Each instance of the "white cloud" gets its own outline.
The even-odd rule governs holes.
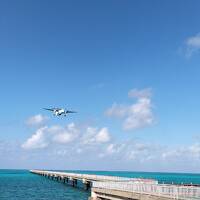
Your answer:
[[[96,137],[96,141],[101,143],[108,142],[110,139],[110,135],[107,128],[103,128],[97,133]]]
[[[55,154],[59,156],[65,156],[68,152],[68,151],[64,149],[60,149],[60,150],[55,151]]]
[[[193,53],[199,52],[200,48],[200,33],[194,36],[189,37],[186,41],[185,43],[186,45],[186,55],[187,57],[191,57]]]
[[[198,166],[200,165],[200,143],[192,144],[188,146],[176,147],[164,146],[133,140],[127,140],[113,141],[109,129],[106,127],[99,128],[91,126],[85,126],[81,127],[74,123],[71,123],[65,126],[56,125],[52,126],[45,126],[40,128],[21,145],[22,156],[29,162],[28,158],[35,160],[36,163],[44,158],[48,160],[46,166],[50,168],[53,163],[57,163],[55,167],[59,167],[63,166],[63,168],[72,164],[75,167],[80,165],[80,169],[87,168],[94,164],[93,166],[99,169],[108,167],[111,169],[122,169],[127,170],[131,169],[140,170],[181,171],[188,170],[199,170]],[[151,93],[151,89],[146,89],[142,90],[131,90],[128,94],[130,98],[136,98],[135,102],[129,105],[115,104],[107,111],[107,115],[121,119],[123,126],[127,125],[130,129],[123,128],[127,130],[133,130],[150,125],[154,122],[154,117],[152,112]],[[0,158],[4,155],[11,155],[10,150],[7,146],[9,145],[0,142]],[[29,150],[34,150],[39,149],[36,151],[26,151]]]
[[[76,139],[79,133],[79,131],[76,127],[74,123],[70,123],[72,124],[68,124],[66,128],[58,127],[51,127],[50,131],[55,133],[52,139],[54,141],[61,144],[66,144],[70,142],[71,142]]]
[[[107,128],[106,127],[99,129],[92,127],[81,128],[77,126],[73,123],[71,123],[64,127],[60,126],[43,127],[37,130],[35,134],[34,134],[29,138],[22,144],[22,148],[27,149],[39,149],[48,147],[51,143],[51,146],[60,145],[64,145],[72,143],[77,144],[75,145],[79,144],[79,146],[84,145],[93,145],[105,143],[109,142],[110,138],[110,134]]]
[[[152,125],[154,121],[154,116],[152,111],[151,94],[151,89],[147,88],[147,89],[140,90],[134,89],[129,91],[128,96],[132,98],[136,98],[137,99],[134,103],[130,105],[118,104],[114,103],[111,108],[110,108],[106,111],[106,115],[110,117],[114,117],[117,118],[122,119],[123,122],[122,122],[124,130],[133,130],[147,126]]]
[[[196,158],[200,159],[200,143],[196,143],[194,144],[189,147],[189,152]]]
[[[96,140],[95,138],[97,130],[96,128],[92,127],[87,127],[84,134],[82,135],[81,139],[81,143],[85,145],[90,144],[94,144]]]
[[[85,134],[84,133],[81,139],[81,143],[85,145],[88,144],[93,145],[109,142],[110,140],[110,134],[108,130],[109,129],[105,127],[101,129],[99,129],[92,127],[87,127]]]
[[[53,140],[58,143],[62,143],[65,144],[70,142],[73,141],[74,138],[73,135],[67,132],[65,133],[66,132],[59,134],[58,134],[53,137]]]
[[[165,167],[168,167],[172,169],[174,166],[178,166],[184,163],[188,163],[188,164],[191,168],[196,163],[200,163],[200,143],[198,143],[192,144],[188,146],[176,147],[164,146],[151,143],[146,143],[138,141],[132,140],[128,140],[130,141],[124,141],[115,143],[111,143],[107,145],[107,146],[104,150],[99,153],[99,157],[104,158],[108,158],[112,160],[119,160],[124,162],[125,163],[135,163],[139,164],[142,163],[146,163],[147,165],[155,163],[159,163]]]
[[[48,146],[48,140],[46,138],[46,133],[47,127],[43,127],[39,129],[38,129],[35,134],[32,135],[26,142],[22,144],[22,148],[27,149],[37,149],[44,148]]]
[[[196,160],[200,160],[200,143],[195,143],[189,146],[186,146],[177,148],[169,149],[165,150],[162,154],[162,159],[170,161],[171,160],[191,160],[189,159]]]
[[[130,163],[133,162],[141,163],[146,162],[150,162],[153,160],[158,160],[160,157],[160,152],[162,152],[160,147],[156,145],[143,143],[137,141],[131,140],[127,140],[129,141],[125,141],[116,143],[112,143],[108,144],[104,151],[99,154],[100,157],[105,157],[103,158],[109,157],[110,159],[117,160],[121,160],[121,161]]]
[[[119,118],[125,117],[129,111],[129,106],[125,105],[121,105],[121,104],[114,103],[111,107],[112,108],[110,108],[106,111],[106,115],[109,116],[110,116],[114,117]]]
[[[198,35],[188,38],[186,42],[188,46],[191,46],[195,48],[200,48],[200,34],[196,34]]]
[[[116,152],[114,145],[115,144],[109,144],[106,150],[108,154],[112,154]]]
[[[66,144],[73,141],[77,136],[78,135],[78,131],[77,131],[75,126],[73,123],[66,126],[67,127],[56,126],[48,127],[46,126],[38,129],[35,134],[34,134],[29,138],[22,144],[22,148],[27,149],[38,149],[45,148],[50,144],[55,143],[62,144]]]
[[[17,145],[13,146],[10,143],[0,142],[0,157],[8,163],[10,157],[11,159],[19,159],[19,162],[27,163],[32,169],[33,165],[36,167],[40,166],[51,168],[65,168],[73,165],[72,169],[78,167],[82,169],[88,168],[93,169],[128,170],[135,169],[133,170],[156,171],[154,170],[163,171],[188,171],[193,172],[199,170],[200,160],[200,143],[198,142],[190,145],[180,146],[166,146],[143,142],[138,140],[127,140],[115,141],[104,143],[92,143],[82,144],[82,138],[83,140],[81,133],[73,142],[65,143],[68,145],[63,145],[63,143],[59,143],[50,139],[57,133],[53,133],[49,136],[48,128],[44,127],[35,133],[28,141],[20,151]],[[39,149],[36,151],[24,151],[32,148]],[[45,166],[41,163],[45,158]],[[95,133],[99,132],[97,128]],[[5,154],[8,158],[8,159],[5,158]],[[20,164],[21,168],[24,165]],[[49,148],[44,149],[45,147]]]
[[[48,117],[44,116],[40,114],[38,114],[36,115],[31,117],[26,120],[26,124],[28,125],[32,125],[30,126],[35,125],[40,125],[47,121]]]
[[[151,99],[145,98],[139,98],[137,102],[129,107],[129,111],[127,115],[127,117],[124,121],[123,126],[125,130],[132,130],[140,128],[151,125],[153,123],[154,119],[152,111]]]
[[[112,143],[108,145],[106,149],[106,154],[110,155],[113,154],[119,153],[123,150],[126,145],[127,144],[122,143],[120,144]]]

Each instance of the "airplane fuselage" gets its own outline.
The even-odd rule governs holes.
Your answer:
[[[53,111],[54,115],[59,116],[63,114],[66,114],[64,109],[56,109]]]

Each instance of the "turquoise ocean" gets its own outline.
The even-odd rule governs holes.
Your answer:
[[[81,183],[78,183],[79,188],[73,188],[72,186],[54,181],[38,175],[32,174],[27,170],[0,170],[0,200],[87,200],[90,194],[89,192],[85,191],[82,187]],[[127,177],[152,178],[157,180],[161,183],[163,182],[167,183],[182,184],[180,183],[189,184],[191,183],[196,184],[200,184],[200,174],[184,173],[169,173],[147,172],[132,172],[118,171],[120,172],[114,171],[65,171],[68,172],[85,173],[89,174],[108,175]]]

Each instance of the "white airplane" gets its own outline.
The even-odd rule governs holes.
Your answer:
[[[77,113],[74,111],[72,111],[61,108],[43,108],[43,109],[53,112],[54,117],[55,116],[59,116],[63,115],[66,116],[68,114],[73,113]]]

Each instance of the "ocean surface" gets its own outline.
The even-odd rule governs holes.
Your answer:
[[[0,200],[87,200],[90,194],[89,192],[85,191],[82,187],[81,183],[78,183],[79,188],[74,188],[66,184],[60,183],[62,182],[53,181],[41,176],[29,173],[29,170],[0,170]],[[120,172],[112,171],[114,172],[108,171],[66,171],[68,172],[85,173],[89,174],[108,175],[127,177],[152,178],[158,180],[161,184],[162,182],[169,183],[176,183],[178,184],[183,183],[187,183],[200,184],[200,174],[178,173],[161,173],[139,172]]]

